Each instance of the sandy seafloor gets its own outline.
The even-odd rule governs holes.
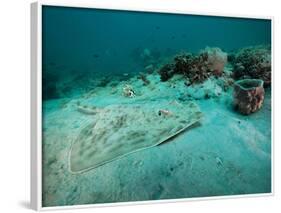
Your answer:
[[[233,110],[232,103],[232,87],[224,92],[216,83],[218,79],[208,80],[202,88],[198,84],[197,89],[189,91],[181,79],[173,79],[168,82],[160,82],[159,74],[153,74],[148,77],[151,83],[147,86],[143,86],[143,82],[135,77],[126,82],[122,82],[95,89],[85,94],[75,95],[71,98],[44,101],[43,108],[43,206],[52,206],[105,203],[165,199],[188,198],[197,197],[262,193],[271,192],[271,89],[266,89],[265,102],[259,111],[248,116],[241,115]],[[91,115],[87,115],[77,111],[77,101],[88,106],[96,106],[101,107],[110,104],[135,102],[141,100],[157,99],[158,98],[166,98],[179,101],[183,99],[189,99],[198,104],[204,116],[200,123],[188,129],[176,137],[164,144],[134,153],[81,174],[73,174],[69,172],[68,156],[70,148],[85,120],[91,119]],[[127,82],[136,90],[136,97],[130,98],[122,96],[122,88]],[[204,98],[200,92],[207,87],[211,98]]]

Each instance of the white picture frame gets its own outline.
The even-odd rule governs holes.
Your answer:
[[[274,109],[272,109],[272,122],[271,126],[272,128],[271,132],[272,136],[271,147],[272,152],[271,154],[272,172],[271,193],[259,194],[223,196],[196,198],[190,198],[166,200],[158,200],[116,203],[92,204],[68,206],[46,207],[42,207],[42,109],[42,40],[42,6],[53,6],[74,7],[100,9],[110,9],[115,10],[155,12],[179,14],[217,16],[229,17],[246,18],[255,18],[271,20],[272,48],[272,79],[274,79],[274,17],[266,16],[268,17],[252,16],[238,16],[231,14],[219,14],[205,13],[183,10],[179,11],[158,9],[153,8],[149,9],[126,7],[111,6],[107,3],[97,2],[88,5],[88,4],[61,3],[58,1],[39,1],[31,4],[31,205],[32,209],[39,211],[44,210],[70,209],[81,208],[86,208],[106,206],[133,205],[167,202],[176,202],[200,200],[207,200],[231,198],[257,197],[264,196],[272,196],[274,192],[274,143],[273,133],[274,129],[273,123],[274,115]],[[274,95],[274,91],[272,91],[272,97],[271,104],[273,107]]]

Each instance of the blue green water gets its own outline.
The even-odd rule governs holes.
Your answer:
[[[156,57],[162,57],[175,54],[183,50],[192,52],[196,52],[208,46],[215,47],[220,47],[222,50],[229,51],[248,46],[266,44],[271,44],[271,20],[237,18],[185,15],[180,15],[160,13],[153,13],[90,9],[59,7],[44,6],[43,11],[43,70],[49,70],[59,76],[80,74],[83,73],[92,73],[104,75],[111,75],[115,73],[134,73],[143,71],[143,65],[139,58],[140,51],[146,48],[150,50]]]
[[[79,8],[44,6],[42,24],[43,106],[43,206],[56,206],[150,200],[264,193],[271,193],[271,88],[265,89],[265,102],[260,111],[248,116],[240,115],[231,108],[233,87],[225,91],[220,84],[222,79],[210,79],[211,83],[206,86],[212,97],[206,101],[199,86],[194,89],[194,93],[189,95],[183,79],[162,83],[156,70],[177,54],[184,51],[196,53],[206,47],[219,47],[225,52],[230,53],[244,47],[259,45],[271,45],[271,20],[157,13]],[[178,136],[172,142],[133,154],[85,173],[76,175],[69,171],[68,158],[71,145],[79,133],[83,122],[91,117],[78,112],[77,107],[80,103],[93,107],[102,107],[113,104],[130,104],[137,100],[155,101],[167,98],[177,98],[184,95],[197,104],[204,115],[204,119],[197,127]],[[125,83],[130,83],[136,91],[136,99],[123,97],[122,90]],[[149,66],[154,66],[154,72],[146,74],[151,86],[144,86],[139,78],[139,73],[146,73]],[[231,73],[228,63],[225,69]]]

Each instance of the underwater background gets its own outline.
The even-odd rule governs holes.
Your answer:
[[[42,20],[43,142],[43,206],[55,206],[149,200],[260,193],[271,193],[271,20],[190,15],[63,7],[43,6]],[[96,118],[88,108],[105,108],[112,105],[143,105],[150,104],[161,109],[161,103],[166,103],[163,99],[181,102],[195,102],[203,116],[200,125],[184,132],[170,142],[145,150],[134,153],[80,174],[74,174],[70,171],[69,158],[72,144],[77,142],[85,125]],[[232,108],[233,96],[233,81],[256,78],[265,81],[265,93],[256,112],[243,115]],[[211,74],[212,70],[203,70],[208,74],[193,78],[185,72],[176,71],[178,60],[190,60],[195,64],[203,58],[204,54],[225,57],[222,70],[215,69],[216,74]],[[173,59],[177,54],[182,57]],[[173,68],[165,67],[169,63]]]
[[[137,73],[143,71],[144,62],[140,57],[143,50],[148,49],[155,58],[174,55],[183,49],[192,52],[196,52],[208,46],[215,47],[219,47],[225,51],[229,51],[252,45],[271,44],[271,20],[232,18],[188,15],[123,11],[57,7],[45,6],[43,10],[43,27],[42,31],[43,39],[43,67],[44,73],[52,72],[52,77],[57,78],[65,78],[71,75],[101,75],[105,76],[110,75],[128,73]]]

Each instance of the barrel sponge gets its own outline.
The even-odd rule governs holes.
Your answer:
[[[247,115],[256,111],[260,109],[262,106],[264,99],[264,94],[265,92],[263,86],[263,81],[258,79],[245,79],[237,81],[236,81],[234,85],[234,105],[237,110],[241,113]]]

